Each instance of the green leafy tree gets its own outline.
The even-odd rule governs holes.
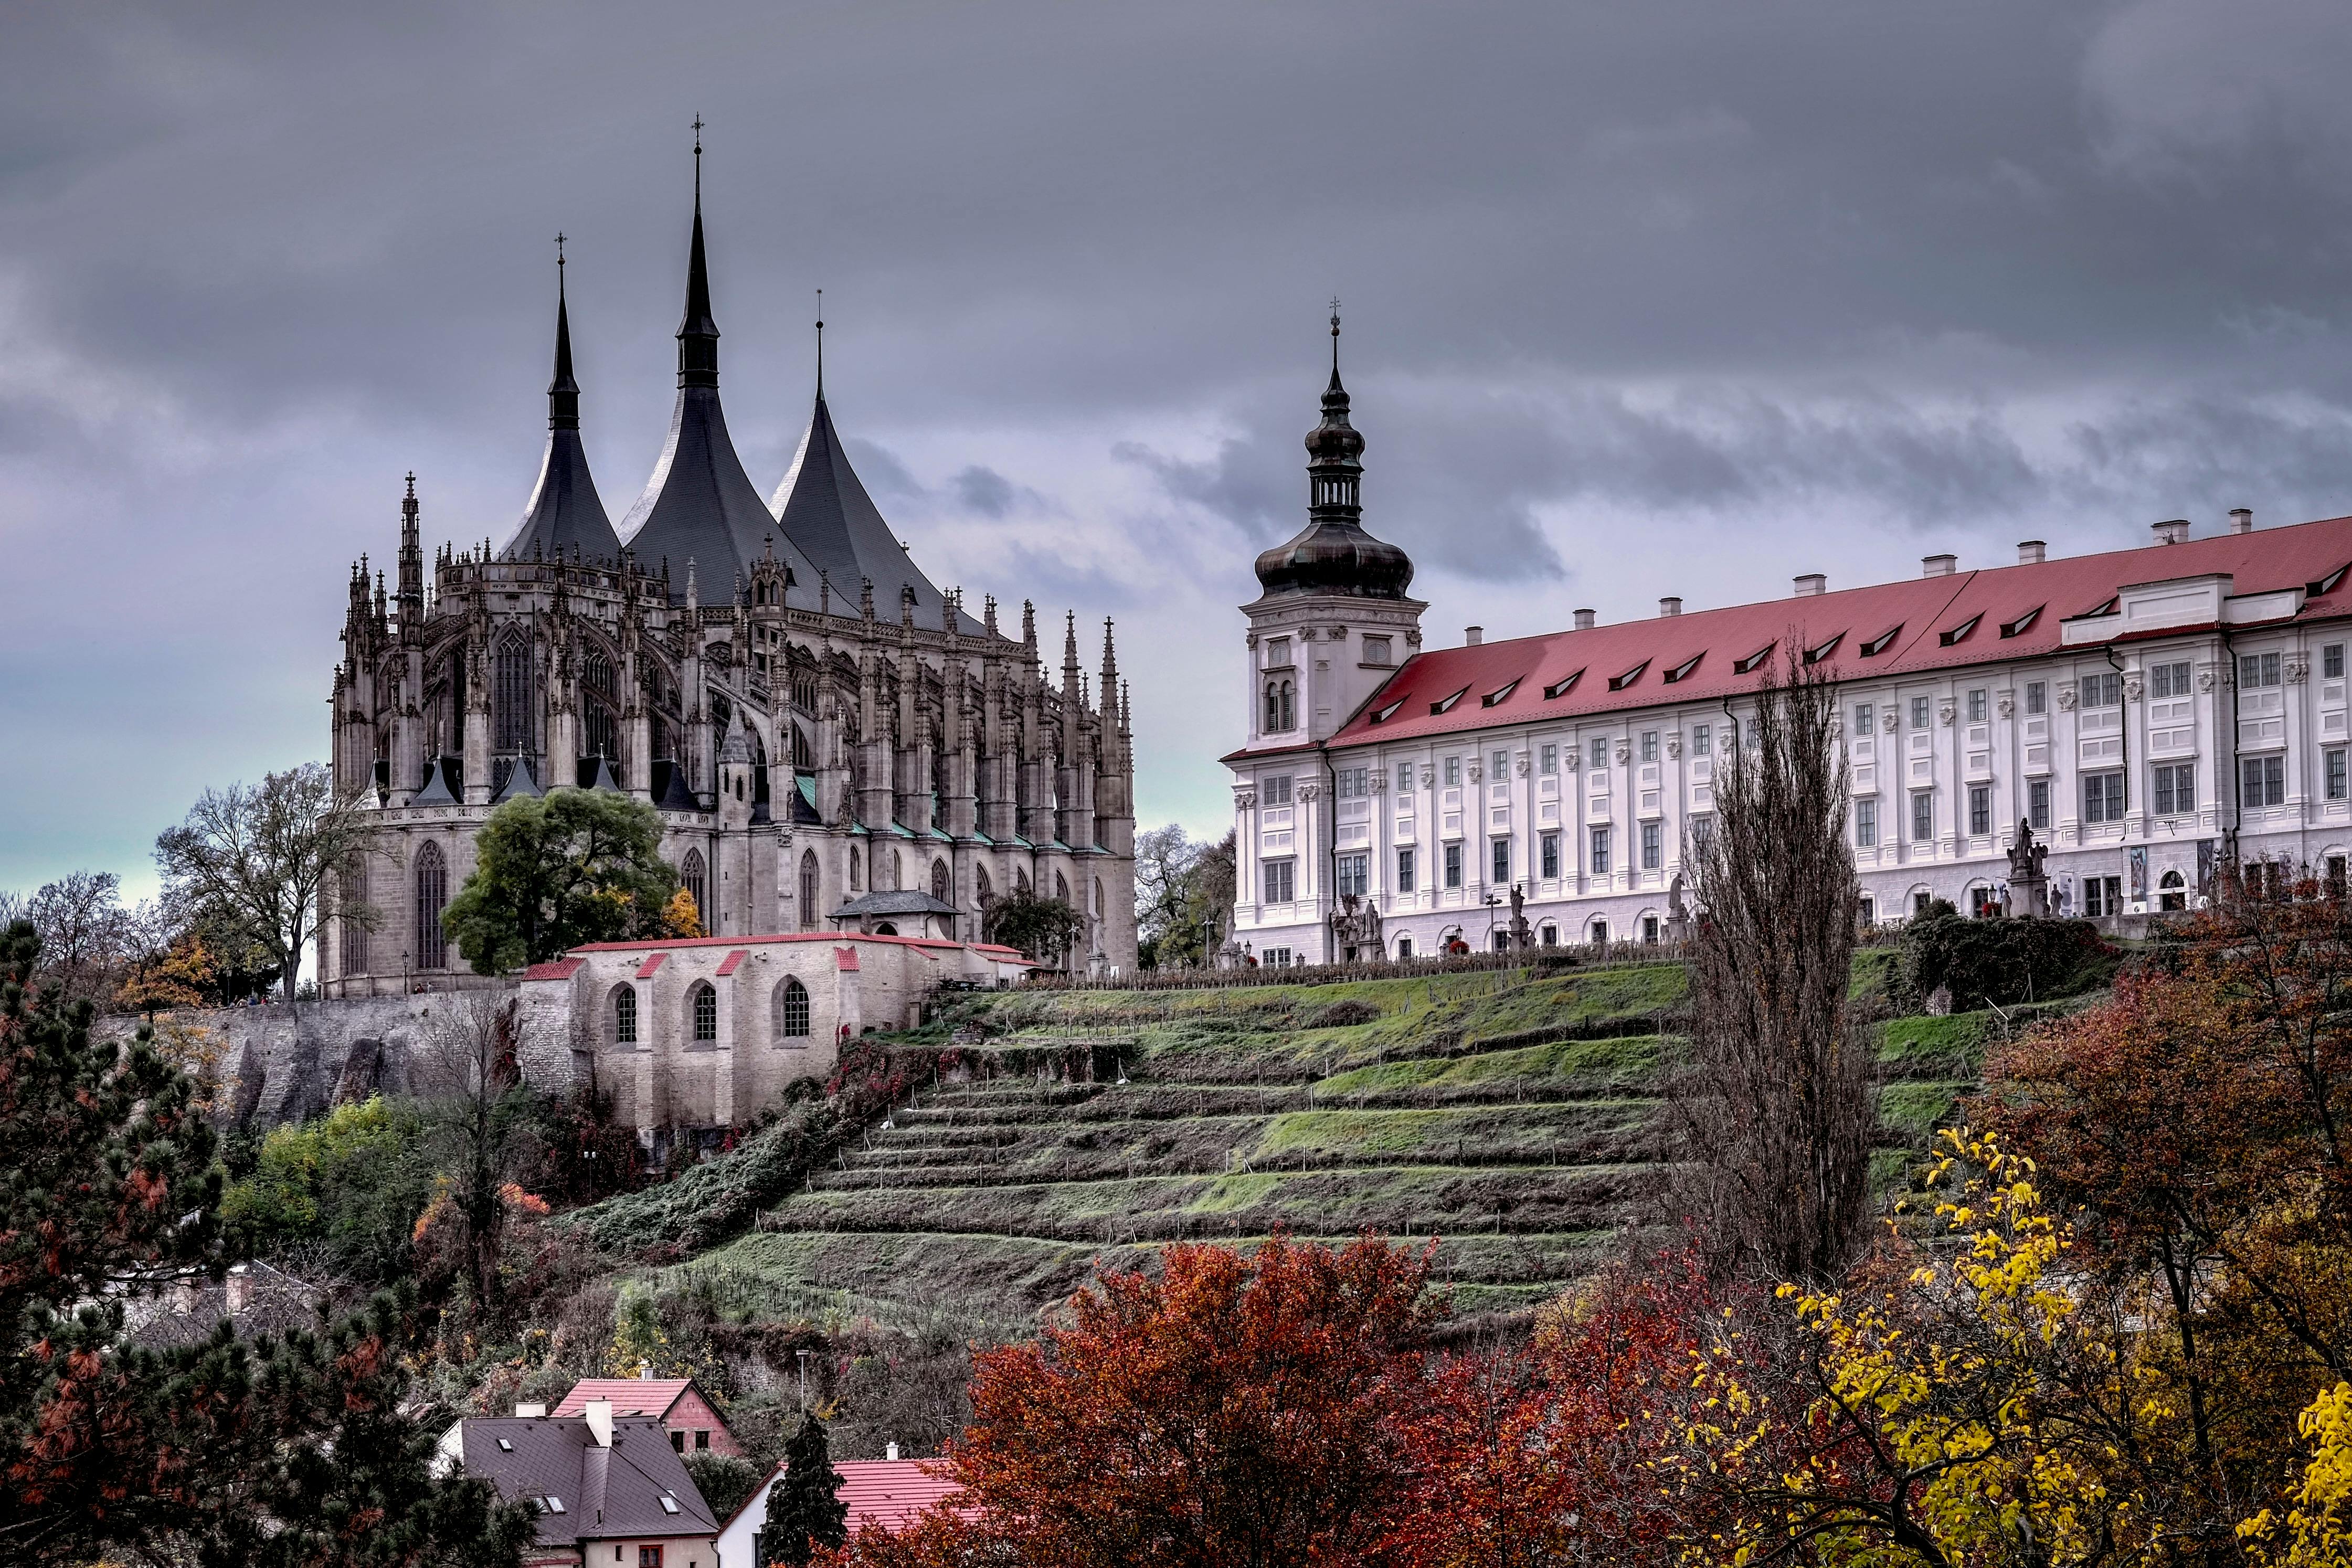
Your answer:
[[[659,935],[663,910],[678,887],[675,871],[658,857],[660,821],[651,805],[606,791],[562,790],[550,796],[516,798],[490,814],[477,838],[478,867],[444,910],[443,927],[477,973],[493,974],[551,959],[581,943]]]
[[[1017,890],[992,903],[982,922],[982,940],[1010,946],[1043,963],[1057,963],[1084,932],[1084,919],[1068,903],[1057,899],[1045,898],[1025,890]]]
[[[165,1313],[177,1289],[219,1275],[226,1262],[215,1138],[194,1110],[194,1084],[142,1036],[127,1046],[91,1038],[89,1006],[26,994],[39,940],[27,922],[0,932],[0,1543],[16,1562],[47,1564],[125,1560],[283,1568],[330,1562],[384,1568],[511,1568],[532,1536],[532,1515],[500,1504],[487,1482],[432,1474],[435,1432],[402,1415],[403,1356],[412,1352],[413,1296],[380,1296],[362,1312],[321,1332],[238,1342],[226,1323],[200,1343],[148,1349],[129,1332],[127,1306]]]
[[[837,1497],[842,1479],[832,1466],[824,1426],[811,1411],[787,1443],[784,1470],[768,1494],[761,1535],[761,1554],[767,1563],[788,1563],[793,1568],[805,1568],[816,1547],[839,1548],[846,1539],[846,1505]]]

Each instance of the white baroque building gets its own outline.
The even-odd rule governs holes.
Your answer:
[[[2217,535],[2193,539],[2188,521],[2158,523],[2149,547],[2059,560],[2030,540],[2012,563],[1964,571],[1952,554],[1927,556],[1920,578],[1832,592],[1820,574],[1796,576],[1790,598],[1687,614],[1668,597],[1654,619],[1608,626],[1581,608],[1567,631],[1425,649],[1407,558],[1360,527],[1360,451],[1335,363],[1322,424],[1308,437],[1312,506],[1308,529],[1257,561],[1263,594],[1248,605],[1247,741],[1230,755],[1238,852],[1234,943],[1272,965],[1507,947],[1516,892],[1533,942],[1661,940],[1682,900],[1685,845],[1710,813],[1713,770],[1750,727],[1755,691],[1792,649],[1838,681],[1864,920],[1897,922],[1937,896],[1979,912],[2000,900],[2021,822],[2043,844],[2055,910],[2119,926],[2154,911],[2193,907],[2224,862],[2286,859],[2342,874],[2352,842],[2345,648],[2352,639],[2352,517],[2258,531],[2243,509]]]

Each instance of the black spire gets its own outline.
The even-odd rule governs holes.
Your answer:
[[[718,330],[713,317],[706,258],[700,195],[701,130],[704,126],[698,116],[694,122],[695,195],[689,268],[684,316],[678,332],[679,386],[718,386]]]
[[[1339,376],[1338,358],[1340,321],[1336,299],[1331,304],[1332,374],[1321,401],[1323,419],[1306,437],[1310,481],[1310,523],[1297,537],[1259,556],[1255,568],[1265,593],[1322,594],[1401,599],[1412,576],[1412,563],[1401,549],[1373,538],[1362,529],[1360,498],[1362,437],[1349,423],[1350,401]]]
[[[815,322],[816,351],[815,395],[817,401],[822,402],[824,398],[823,374],[824,367],[823,348],[823,336],[824,322],[823,318],[822,299],[823,290],[820,287],[816,291],[817,300],[817,317]]]
[[[559,304],[552,378],[549,387],[551,429],[579,429],[579,388],[573,374],[564,279],[565,261],[562,249],[565,237],[560,233],[556,237],[559,252]]]

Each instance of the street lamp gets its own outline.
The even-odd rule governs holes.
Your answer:
[[[1498,895],[1489,892],[1486,896],[1483,901],[1489,913],[1489,938],[1488,952],[1494,951],[1493,937],[1497,909],[1502,900]]]

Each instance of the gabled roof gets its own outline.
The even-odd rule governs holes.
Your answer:
[[[578,1415],[589,1400],[607,1400],[613,1405],[615,1415],[639,1415],[662,1419],[693,1383],[691,1379],[636,1378],[593,1378],[579,1380],[551,1412],[557,1416]]]
[[[467,1474],[492,1480],[504,1500],[530,1501],[537,1510],[537,1542],[542,1545],[575,1544],[582,1541],[634,1536],[675,1536],[715,1533],[718,1525],[660,1423],[648,1417],[614,1416],[610,1447],[598,1444],[583,1415],[539,1417],[473,1417],[460,1423],[459,1453]]]
[[[2299,621],[2352,614],[2352,517],[1939,576],[1422,653],[1406,661],[1332,738],[1331,747],[1425,739],[1542,721],[1565,720],[1687,702],[1717,703],[1752,694],[1767,678],[1780,679],[1792,647],[1839,682],[1859,682],[2045,657],[2064,648],[2064,622],[2102,611],[2127,586],[2218,574],[2231,575],[2233,596],[2307,589]],[[1287,745],[1232,753],[1231,759],[1300,749]]]
[[[837,1495],[847,1510],[846,1531],[853,1537],[868,1523],[895,1534],[936,1503],[954,1498],[963,1489],[946,1473],[946,1463],[940,1460],[838,1460],[833,1467],[843,1482]],[[764,1510],[768,1489],[783,1475],[786,1466],[779,1461],[727,1523],[730,1528],[750,1510]]]
[[[898,620],[903,590],[912,590],[918,626],[940,626],[944,595],[917,567],[867,494],[844,451],[821,388],[795,457],[768,504],[779,530],[796,553],[828,576],[835,606],[855,608],[864,582],[870,580],[878,618]],[[959,626],[967,635],[978,635],[985,628],[973,617],[960,615]],[[814,597],[814,579],[807,584]]]

